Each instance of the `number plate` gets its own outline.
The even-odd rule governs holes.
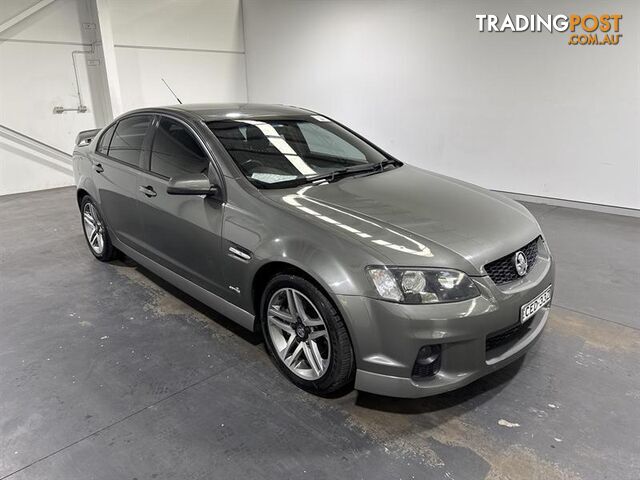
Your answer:
[[[521,323],[525,322],[533,316],[543,307],[550,303],[552,295],[552,284],[544,290],[544,291],[531,301],[521,307],[520,315],[520,319]]]

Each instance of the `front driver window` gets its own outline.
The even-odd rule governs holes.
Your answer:
[[[187,128],[181,123],[165,117],[161,119],[155,134],[152,148],[150,168],[152,172],[167,178],[186,174],[201,173],[206,173],[209,166],[209,159],[196,139]]]

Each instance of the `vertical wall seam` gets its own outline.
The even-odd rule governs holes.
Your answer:
[[[245,94],[247,104],[250,102],[249,91],[249,76],[247,56],[246,24],[245,14],[244,1],[246,0],[240,0],[240,5],[242,21],[243,48],[244,52],[245,76]]]

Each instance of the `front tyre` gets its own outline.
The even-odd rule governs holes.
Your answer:
[[[87,243],[91,252],[98,260],[107,262],[115,258],[117,253],[110,240],[105,223],[97,207],[91,197],[87,195],[82,198],[80,209],[83,229]]]
[[[260,312],[260,319],[267,349],[277,366],[294,384],[307,391],[321,395],[328,395],[343,389],[352,382],[355,374],[355,361],[351,342],[343,319],[325,294],[309,281],[299,276],[288,274],[279,274],[270,280],[263,293]]]

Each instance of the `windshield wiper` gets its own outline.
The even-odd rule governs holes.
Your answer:
[[[364,167],[360,166],[356,167],[348,167],[337,169],[325,174],[320,174],[306,177],[306,181],[309,183],[313,183],[319,181],[326,180],[330,183],[351,174],[369,171],[369,166]]]
[[[393,159],[387,159],[380,162],[371,164],[367,164],[350,167],[341,168],[325,174],[320,174],[309,176],[303,176],[295,179],[272,183],[263,182],[259,180],[251,178],[249,179],[252,183],[257,184],[259,188],[270,189],[275,189],[292,188],[306,184],[325,181],[329,183],[333,182],[351,175],[366,174],[361,176],[370,175],[383,172],[387,165],[403,165],[400,161]]]
[[[385,171],[385,167],[389,165],[393,165],[397,167],[403,165],[401,162],[395,159],[388,159],[372,165],[375,168],[372,168],[371,171],[357,177],[358,178],[376,174],[381,173]]]
[[[373,172],[378,173],[384,171],[385,166],[399,163],[397,160],[391,159],[372,164],[367,164],[354,167],[349,167],[338,169],[328,173],[306,177],[307,182],[312,183],[323,180],[327,181],[330,183],[350,175],[355,174]]]

